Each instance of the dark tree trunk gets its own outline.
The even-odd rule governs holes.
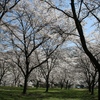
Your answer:
[[[99,75],[98,80],[98,100],[100,100],[100,72],[97,74],[99,74],[98,77]]]
[[[1,80],[3,79],[0,79],[0,86],[1,84]]]
[[[94,83],[91,88],[91,95],[94,95]]]
[[[46,91],[44,92],[48,92],[49,88],[49,76],[47,74],[46,79]]]
[[[90,94],[91,92],[91,84],[90,83],[88,87]]]
[[[26,74],[24,82],[23,94],[26,94],[27,92],[27,86],[28,76]]]
[[[63,83],[59,84],[61,85],[61,89],[63,89]]]
[[[91,90],[91,95],[94,95],[94,91],[95,83],[95,79],[96,75],[95,75],[92,81]]]
[[[39,81],[37,79],[36,89],[38,89],[39,85]]]
[[[68,84],[66,82],[66,89],[68,89]]]
[[[67,79],[66,85],[66,89],[70,89],[68,87],[68,81]]]
[[[2,84],[2,80],[4,76],[4,74],[2,74],[0,78],[0,86]]]

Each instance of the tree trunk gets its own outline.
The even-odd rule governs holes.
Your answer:
[[[0,78],[0,86],[2,84],[2,80],[4,75],[3,73]]]
[[[0,86],[1,84],[1,78],[0,80]]]
[[[39,81],[37,79],[36,89],[38,89],[39,85]]]
[[[66,82],[66,87],[64,88],[68,89],[68,84]]]
[[[91,95],[94,95],[94,83],[91,88]]]
[[[95,76],[92,81],[91,91],[91,95],[94,95],[94,91],[95,83]]]
[[[27,86],[28,76],[26,74],[24,82],[23,94],[26,94],[27,92]]]
[[[46,79],[46,91],[44,92],[48,92],[49,88],[49,76],[47,76]]]
[[[89,84],[88,87],[90,94],[91,92],[91,84]]]
[[[100,72],[98,72],[99,76],[98,74],[98,100],[100,100]]]
[[[63,89],[63,83],[59,84],[61,85],[61,89]]]
[[[68,89],[68,81],[67,79],[66,85],[66,89]]]

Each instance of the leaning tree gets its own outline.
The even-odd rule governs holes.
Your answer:
[[[67,16],[72,20],[73,20],[76,27],[76,32],[78,33],[80,41],[81,41],[81,46],[82,46],[84,51],[89,58],[91,62],[93,65],[94,66],[98,69],[99,74],[98,85],[98,100],[100,100],[100,64],[97,59],[94,55],[93,52],[90,51],[88,47],[86,42],[85,33],[87,31],[84,31],[84,23],[82,22],[86,21],[88,24],[89,20],[89,18],[90,16],[93,20],[93,16],[96,20],[94,20],[94,23],[97,19],[98,23],[100,22],[98,15],[99,17],[99,13],[98,12],[100,8],[100,1],[98,0],[94,1],[94,0],[93,1],[87,0],[88,1],[84,0],[59,0],[58,2],[56,1],[54,2],[53,0],[47,1],[49,0],[40,0],[43,1],[49,5],[49,7],[47,8],[51,9],[49,8],[57,10],[61,12],[65,15]],[[88,35],[88,30],[87,33]],[[61,6],[62,5],[64,6]]]

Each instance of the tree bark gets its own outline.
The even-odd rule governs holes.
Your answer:
[[[36,88],[37,90],[39,86],[39,81],[37,79]]]
[[[90,94],[91,92],[91,84],[90,83],[88,87]]]
[[[63,89],[63,83],[61,81],[60,86],[61,84],[61,89]]]
[[[100,72],[97,74],[99,74],[98,77],[98,100],[100,100]]]
[[[68,87],[68,81],[67,79],[66,85],[66,89],[70,89]]]
[[[44,92],[48,92],[49,88],[49,76],[47,74],[46,79],[46,91]]]
[[[2,78],[1,80],[0,78],[0,86],[1,84]]]
[[[23,94],[26,94],[27,92],[27,86],[28,76],[26,74],[24,82]]]
[[[91,88],[91,95],[94,95],[94,83]]]
[[[77,16],[74,3],[74,0],[71,0],[71,6],[73,14],[73,18],[75,22],[76,27],[79,34],[81,43],[84,50],[86,54],[89,58],[92,64],[96,66],[95,67],[99,70],[98,71],[100,74],[100,65],[98,61],[89,50],[87,47],[86,42],[84,35],[84,34],[81,23],[80,22]],[[99,74],[98,86],[98,100],[100,100],[100,76]]]
[[[95,75],[92,81],[91,90],[91,95],[94,95],[94,88],[96,84],[95,83],[95,77],[96,77]]]

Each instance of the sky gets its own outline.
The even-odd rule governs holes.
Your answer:
[[[90,33],[92,33],[95,28],[95,26],[92,26],[93,23],[94,23],[94,19],[93,18],[87,18],[85,21],[86,22],[86,24],[84,28],[85,29],[84,32],[86,33],[86,35],[89,35]],[[57,1],[60,1],[60,0],[54,0],[57,7],[59,5],[60,8],[63,9],[63,10],[67,8],[68,9],[70,8],[70,2],[69,2],[70,0],[63,0],[63,3]],[[67,43],[68,44],[68,46],[73,46],[74,44],[73,43],[69,41],[69,42]],[[66,43],[64,45],[63,47],[65,47]],[[65,5],[62,7],[61,5]],[[66,6],[66,8],[64,6]],[[32,1],[32,0],[29,1]],[[60,5],[59,4],[60,4]]]

